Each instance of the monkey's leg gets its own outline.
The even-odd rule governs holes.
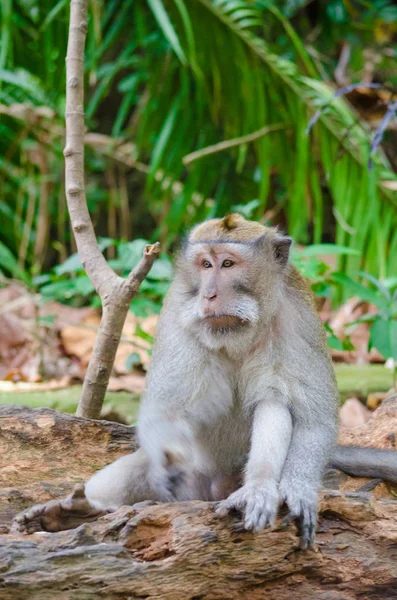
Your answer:
[[[83,484],[77,484],[71,494],[65,498],[60,500],[52,500],[44,504],[36,505],[24,511],[16,516],[12,525],[11,531],[33,533],[39,531],[44,531],[55,532],[75,528],[83,523],[92,521],[109,512],[108,510],[95,509],[87,500],[85,493]]]
[[[318,499],[318,492],[327,457],[334,440],[334,435],[330,428],[318,424],[295,421],[291,444],[283,471],[280,486],[280,492],[290,511],[287,521],[293,519],[297,521],[300,538],[300,548],[305,549],[312,547],[316,530]]]
[[[225,516],[230,510],[237,510],[244,513],[244,522],[245,528],[257,531],[267,526],[272,526],[275,521],[280,499],[278,485],[291,441],[292,423],[290,411],[281,401],[271,400],[259,403],[255,410],[249,458],[245,472],[244,485],[225,500],[220,502],[216,512],[221,516]]]
[[[149,484],[148,478],[149,460],[145,451],[141,448],[134,453],[124,456],[115,461],[93,475],[90,480],[86,483],[85,488],[86,496],[91,505],[97,509],[108,510],[115,510],[121,506],[126,505],[130,505],[145,500],[161,500]]]
[[[123,457],[93,475],[86,485],[78,484],[73,491],[66,499],[54,500],[44,504],[34,506],[16,516],[14,520],[13,529],[30,533],[40,530],[49,531],[59,531],[74,528],[85,522],[91,521],[124,505],[130,505],[145,500],[153,500],[158,499],[148,483],[147,475],[148,467],[148,459],[144,450],[140,449],[136,452]]]

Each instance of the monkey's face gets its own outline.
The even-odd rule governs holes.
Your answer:
[[[261,330],[258,323],[268,321],[275,315],[279,305],[282,283],[286,270],[291,240],[280,235],[277,230],[266,227],[256,222],[246,220],[239,215],[230,214],[222,219],[213,219],[200,224],[191,231],[179,259],[173,291],[180,307],[179,317],[183,326],[209,348],[214,349],[226,348],[230,352],[246,350]]]
[[[187,278],[190,284],[187,294],[188,300],[182,317],[188,327],[195,330],[206,344],[212,347],[221,345],[225,342],[225,338],[231,335],[246,336],[259,319],[260,308],[256,288],[253,282],[256,278],[256,267],[253,249],[242,244],[230,243],[200,243],[189,245],[185,255],[188,269]]]
[[[252,289],[249,285],[249,262],[245,260],[244,253],[235,248],[231,244],[205,245],[200,244],[193,256],[193,266],[198,284],[198,310],[200,319],[211,329],[216,331],[248,325],[251,320],[257,320],[257,302],[253,302]]]

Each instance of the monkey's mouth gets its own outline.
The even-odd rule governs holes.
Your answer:
[[[234,329],[248,324],[248,320],[239,317],[234,315],[220,315],[218,316],[212,315],[204,318],[204,322],[213,330],[221,330]]]

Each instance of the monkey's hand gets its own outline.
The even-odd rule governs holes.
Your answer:
[[[292,520],[296,522],[300,539],[300,548],[303,549],[313,548],[317,519],[318,496],[316,488],[309,483],[301,482],[292,483],[286,480],[282,480],[280,484],[280,493],[282,498],[289,508],[289,513],[282,523],[286,524]]]
[[[247,483],[229,496],[226,500],[221,501],[216,508],[216,512],[219,516],[224,517],[231,511],[236,510],[244,514],[244,527],[249,530],[258,531],[266,527],[274,525],[277,514],[280,498],[276,482],[269,481],[261,485],[251,484]]]

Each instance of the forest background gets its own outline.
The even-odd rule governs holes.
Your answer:
[[[172,256],[186,230],[199,221],[233,211],[284,229],[297,240],[292,260],[312,282],[335,360],[354,363],[387,362],[394,374],[397,357],[397,67],[397,6],[389,0],[361,1],[137,0],[91,0],[85,61],[86,85],[86,184],[88,204],[101,247],[112,267],[123,276],[137,263],[146,242],[160,240],[162,252],[133,302],[115,365],[113,388],[139,393],[150,355],[157,315],[172,276]],[[69,11],[68,0],[3,0],[0,9],[0,322],[1,332],[0,355],[1,401],[16,401],[9,391],[63,387],[83,377],[99,321],[99,300],[78,259],[66,209],[64,179],[65,60]],[[346,394],[368,398],[369,391],[389,390],[394,378],[383,368],[363,378],[362,371],[346,384]],[[76,401],[69,390],[60,407],[72,410]],[[59,406],[52,394],[48,404]]]

